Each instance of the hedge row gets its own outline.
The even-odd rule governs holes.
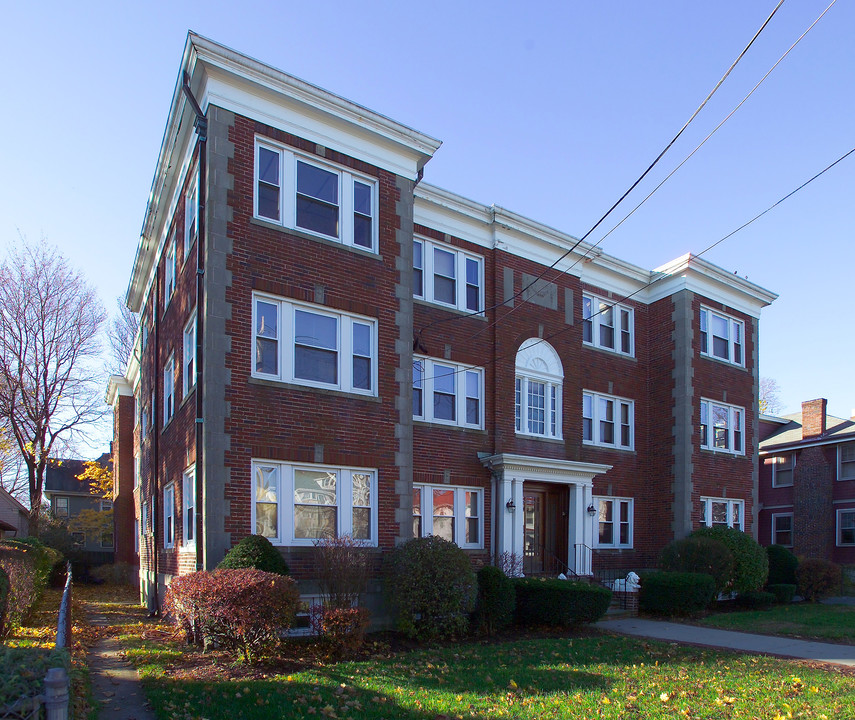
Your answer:
[[[669,616],[692,616],[702,612],[712,601],[716,594],[715,582],[712,576],[702,573],[674,572],[661,571],[644,574],[642,578],[639,599],[639,609],[650,614]]]
[[[48,582],[54,565],[62,560],[61,554],[55,550],[46,546],[35,538],[0,540],[0,566],[8,581],[8,587],[5,604],[5,615],[0,615],[0,639],[7,636],[23,623],[37,604]],[[6,585],[0,580],[0,586]]]
[[[513,581],[516,592],[516,607],[514,618],[516,623],[525,626],[569,626],[577,623],[594,622],[603,616],[607,610],[611,600],[612,592],[600,586],[583,582],[554,579],[530,578],[520,578]]]

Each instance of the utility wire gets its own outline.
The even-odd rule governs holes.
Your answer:
[[[435,325],[477,315],[496,309],[521,296],[566,257],[572,253],[590,234],[594,232],[630,193],[637,187],[681,136],[688,126],[700,113],[748,51],[777,12],[785,0],[780,0],[770,14],[748,43],[714,87],[677,133],[647,168],[619,198],[582,237],[577,240],[574,244],[539,275],[519,291],[509,298],[482,311],[470,313],[464,315],[442,318],[429,323],[417,332],[417,340],[425,330]]]

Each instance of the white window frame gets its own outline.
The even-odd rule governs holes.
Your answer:
[[[138,555],[140,548],[140,519],[135,517],[134,522],[134,553]]]
[[[63,517],[70,517],[70,502],[68,497],[54,497],[54,514],[56,518]],[[60,510],[60,502],[63,501],[63,511]]]
[[[251,465],[251,527],[253,533],[260,534],[256,525],[256,506],[257,502],[256,481],[256,473],[259,468],[274,470],[272,477],[275,484],[276,501],[266,501],[277,506],[277,523],[279,532],[276,537],[265,535],[273,545],[312,547],[317,539],[295,537],[294,520],[294,472],[300,470],[315,472],[333,472],[337,475],[336,488],[337,532],[339,536],[352,535],[353,525],[353,493],[352,474],[365,474],[370,476],[369,496],[370,506],[370,539],[358,540],[367,547],[376,547],[378,543],[378,474],[375,468],[340,467],[303,463],[290,463],[260,459],[253,459]]]
[[[134,489],[140,488],[141,483],[141,475],[140,456],[139,452],[134,454]]]
[[[634,450],[635,429],[634,424],[634,401],[626,398],[583,390],[583,444],[588,445],[630,451]],[[609,442],[604,439],[603,423],[612,423],[612,433],[613,441]],[[612,421],[608,420],[603,411],[603,403],[610,404],[612,409]],[[629,443],[623,443],[624,427],[628,427]],[[590,421],[590,437],[585,437],[586,430],[585,421]],[[590,401],[590,413],[585,407]],[[627,422],[623,422],[625,409]]]
[[[592,498],[596,511],[593,518],[593,529],[594,547],[604,549],[632,548],[634,543],[634,499],[629,497],[596,496]],[[599,524],[606,522],[612,525],[612,543],[600,542]],[[624,523],[620,518],[621,507],[627,507],[628,542],[620,542],[620,536],[621,527]],[[612,521],[601,520],[602,507],[605,503],[612,503]]]
[[[710,497],[700,497],[701,507],[701,512],[700,525],[708,527],[713,527],[712,512],[712,507],[713,503],[723,503],[727,505],[726,522],[727,527],[734,527],[744,532],[745,522],[745,500],[736,498]],[[738,526],[734,526],[734,509],[737,505],[740,509]],[[721,525],[721,523],[717,523],[714,525]]]
[[[794,531],[794,515],[793,511],[788,513],[773,513],[771,516],[771,544],[778,544],[789,548],[793,547]],[[778,530],[778,521],[783,518],[787,518],[790,522],[790,526],[789,530]],[[790,543],[782,543],[778,542],[778,532],[789,532],[790,536]]]
[[[173,235],[169,240],[164,255],[164,308],[168,306],[175,291],[177,271],[176,262],[176,242]]]
[[[376,179],[340,165],[309,155],[305,155],[264,138],[256,137],[254,155],[253,210],[255,218],[350,247],[376,254],[378,250],[379,223],[378,183]],[[338,236],[329,235],[297,224],[297,183],[298,161],[337,175],[338,181]],[[261,148],[277,154],[279,180],[278,219],[262,215],[259,211],[259,182],[272,187],[277,185],[261,180],[259,176]],[[355,242],[355,214],[368,218],[365,213],[356,213],[355,183],[360,183],[369,187],[371,191],[371,243],[370,247]]]
[[[171,419],[175,413],[176,398],[175,393],[175,365],[174,354],[171,354],[164,367],[163,386],[163,419],[164,427]]]
[[[252,293],[252,376],[310,387],[332,389],[373,397],[378,396],[378,341],[377,334],[378,324],[376,319],[332,310],[323,306],[304,303],[259,293]],[[295,314],[298,310],[335,319],[337,336],[337,383],[328,383],[295,377],[294,361],[295,351]],[[257,306],[260,301],[277,307],[277,373],[264,373],[257,370],[257,338],[258,319]],[[353,386],[353,358],[369,358],[371,366],[368,389]],[[370,330],[370,356],[365,356],[355,351],[353,329],[355,325],[368,326]]]
[[[186,548],[195,547],[196,541],[195,537],[196,531],[196,470],[194,465],[186,469],[182,475],[182,546]],[[192,510],[192,519],[188,520],[188,516]]]
[[[795,451],[772,457],[772,488],[785,487],[791,487],[793,484],[794,473],[796,465],[796,454]],[[782,473],[784,477],[779,477]]]
[[[454,542],[460,547],[466,549],[482,549],[484,545],[484,488],[441,484],[435,485],[420,484],[414,484],[414,489],[420,490],[421,536],[426,537],[433,534],[433,520],[434,516],[433,491],[454,491],[454,519],[453,526]],[[478,542],[465,542],[466,524],[467,519],[478,519]],[[466,499],[466,493],[476,493],[477,518],[466,515],[467,508]],[[414,516],[417,515],[414,502]]]
[[[414,395],[413,418],[420,421],[477,429],[484,429],[484,368],[460,364],[440,359],[421,356],[414,356],[413,361],[413,385]],[[454,385],[454,420],[437,417],[434,412],[434,404],[435,394],[449,394],[437,389],[435,380],[450,376]],[[467,422],[468,415],[467,411],[470,400],[478,400],[478,423]],[[469,384],[473,378],[477,383],[477,395],[470,394],[472,390]],[[421,390],[421,410],[416,405],[416,398]]]
[[[102,512],[109,511],[113,509],[113,501],[110,499],[100,499],[100,505],[99,510]]]
[[[198,170],[198,166],[194,165],[189,174],[190,180],[185,194],[184,217],[183,245],[184,249],[184,262],[186,262],[189,252],[198,237],[199,219],[199,186],[200,178]]]
[[[182,374],[182,394],[185,398],[195,386],[196,382],[196,363],[197,313],[195,307],[191,313],[190,318],[185,326],[183,331]]]
[[[746,435],[746,422],[745,409],[742,407],[702,398],[700,404],[699,440],[701,448],[714,452],[720,452],[735,455],[745,455]],[[727,412],[726,439],[727,447],[716,447],[715,436],[715,426],[712,419],[714,408],[718,408]],[[740,448],[736,450],[737,431],[739,435]],[[736,431],[737,419],[739,417],[741,429]]]
[[[583,344],[629,357],[634,357],[634,310],[631,306],[622,305],[585,291],[582,295],[583,334]],[[603,341],[603,336],[610,327],[612,331],[612,344]],[[608,325],[606,320],[611,315],[612,325]]]
[[[484,261],[483,257],[470,253],[450,245],[420,238],[414,238],[414,296],[429,303],[470,313],[484,313]],[[436,297],[435,271],[434,261],[436,249],[454,255],[454,264],[455,302],[450,303]],[[467,271],[473,262],[477,270],[477,307],[473,307],[469,299],[469,288],[476,287],[470,280]],[[418,253],[416,247],[420,248],[422,265],[418,268],[416,257]],[[417,286],[417,277],[421,277],[421,292]]]
[[[147,404],[142,410],[140,430],[140,442],[142,443],[146,440],[149,427],[149,414],[150,410]]]
[[[715,359],[741,367],[745,367],[745,322],[734,317],[708,307],[702,306],[700,310],[700,351],[702,356]],[[726,323],[727,336],[713,334],[713,323],[715,319]],[[725,341],[726,347],[725,351],[717,352],[715,348],[715,337]]]
[[[163,487],[163,545],[164,549],[172,549],[175,545],[175,484],[171,482]]]
[[[146,536],[150,531],[150,524],[149,505],[147,501],[141,503],[141,523],[140,530],[142,536]]]
[[[837,480],[841,481],[848,480],[855,480],[855,441],[842,443],[837,448],[838,465]],[[851,450],[851,457],[848,456]]]
[[[848,547],[855,546],[855,508],[845,508],[836,510],[836,546],[841,547]],[[853,542],[843,542],[842,533],[843,530],[853,530]],[[852,516],[851,520],[847,520],[846,528],[843,525],[843,517],[848,515]]]

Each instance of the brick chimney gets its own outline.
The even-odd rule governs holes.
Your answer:
[[[802,402],[802,435],[803,439],[820,436],[826,431],[826,414],[827,400],[823,398]]]

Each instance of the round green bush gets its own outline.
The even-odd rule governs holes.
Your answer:
[[[769,573],[767,581],[767,585],[780,584],[796,584],[796,573],[799,563],[798,559],[793,552],[781,545],[773,544],[766,548],[769,564]]]
[[[808,558],[801,561],[796,572],[799,593],[807,602],[815,602],[839,590],[841,586],[842,569],[839,565],[823,558]]]
[[[703,612],[709,605],[715,596],[715,584],[711,575],[704,573],[694,573],[658,571],[642,574],[639,598],[639,609],[646,613],[665,616],[692,616]]]
[[[761,546],[749,535],[736,529],[719,526],[709,528],[701,528],[693,532],[691,537],[701,537],[710,538],[720,541],[731,551],[734,561],[734,571],[731,583],[726,589],[741,593],[760,589],[765,585],[768,575],[769,563],[765,549]]]
[[[500,568],[493,566],[485,566],[477,572],[478,593],[476,607],[473,617],[473,625],[480,631],[490,635],[508,626],[512,622],[516,599],[516,594],[513,582]]]
[[[795,596],[797,588],[796,584],[768,584],[766,590],[775,596],[775,601],[779,604],[790,604]]]
[[[260,535],[252,535],[244,538],[236,545],[230,549],[222,561],[218,564],[217,569],[231,569],[250,568],[279,575],[289,575],[289,568],[283,557],[273,546],[268,539]]]
[[[661,570],[673,572],[704,573],[710,575],[714,581],[716,594],[723,592],[732,579],[735,565],[733,554],[727,546],[718,539],[706,537],[689,537],[679,540],[673,541],[663,549],[658,563]]]
[[[775,603],[776,599],[776,595],[772,592],[760,591],[750,591],[738,595],[736,599],[736,604],[740,607],[747,609],[757,609],[755,610],[767,609]]]
[[[396,547],[389,557],[386,589],[392,606],[396,612],[398,628],[409,637],[422,640],[457,636],[465,633],[468,627],[469,613],[473,610],[477,593],[476,578],[466,553],[455,544],[434,535],[410,540]]]

